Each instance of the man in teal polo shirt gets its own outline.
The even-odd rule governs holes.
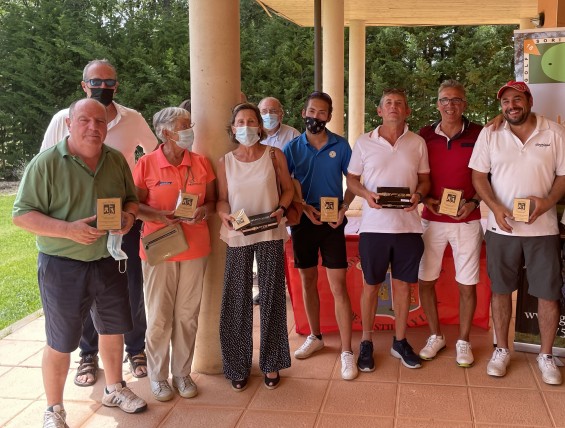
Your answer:
[[[130,414],[146,410],[146,403],[127,387],[122,377],[123,334],[132,328],[126,275],[111,255],[119,258],[119,239],[113,238],[128,232],[136,218],[138,203],[131,173],[123,155],[103,144],[107,130],[106,110],[98,100],[84,99],[71,104],[67,121],[70,135],[55,146],[37,155],[28,165],[20,186],[13,209],[13,224],[37,235],[38,257],[38,281],[45,317],[47,344],[44,350],[42,366],[44,385],[48,407],[44,416],[44,426],[66,427],[63,400],[63,391],[70,364],[70,353],[78,347],[84,320],[90,310],[100,337],[100,346],[107,386],[101,403],[110,407],[119,407]],[[110,238],[107,232],[95,228],[97,198],[120,198],[122,204],[121,229]]]
[[[302,193],[305,201],[304,212],[300,224],[291,228],[295,267],[299,269],[303,290],[304,304],[311,333],[303,344],[294,354],[297,359],[307,358],[324,346],[320,328],[320,305],[317,287],[318,277],[318,256],[322,255],[322,264],[326,269],[328,280],[335,302],[335,312],[341,340],[341,374],[343,379],[350,380],[356,378],[358,373],[351,347],[352,315],[351,305],[346,286],[347,259],[344,229],[346,223],[345,214],[354,196],[350,191],[343,192],[343,181],[351,155],[351,150],[348,141],[326,129],[326,123],[331,120],[332,100],[328,94],[321,92],[314,92],[307,99],[302,113],[305,123],[306,131],[286,145],[283,150],[287,159],[290,173],[301,183]],[[337,223],[320,222],[320,197],[337,197],[339,202],[339,211]]]

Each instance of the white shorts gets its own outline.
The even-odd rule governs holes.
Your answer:
[[[464,285],[470,285],[477,284],[479,280],[480,260],[480,254],[483,237],[482,227],[479,220],[462,223],[448,223],[432,221],[421,219],[424,231],[422,236],[425,248],[419,267],[419,279],[426,281],[433,281],[439,278],[444,252],[448,242],[452,249],[457,282]]]

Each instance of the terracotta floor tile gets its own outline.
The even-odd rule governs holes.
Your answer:
[[[167,415],[172,410],[170,405],[148,403],[148,410],[141,413],[133,414],[129,414],[124,412],[118,408],[112,408],[101,406],[79,427],[84,428],[98,428],[102,427],[107,428],[129,427],[142,428],[158,428]],[[77,425],[69,425],[74,427]]]
[[[7,338],[0,340],[0,361],[2,365],[9,366],[9,365],[14,366],[24,361],[44,348],[46,342],[38,341],[27,341],[11,340],[11,336],[8,336]]]
[[[40,341],[45,341],[45,320],[43,316],[37,318],[11,334],[9,338],[11,340]]]
[[[560,388],[560,392],[544,391],[542,394],[549,408],[551,414],[555,422],[557,427],[565,427],[565,394],[562,388]]]
[[[217,428],[230,428],[235,427],[242,414],[243,410],[239,409],[216,408],[212,408],[193,406],[185,406],[181,404],[175,406],[162,424],[157,426],[161,428],[208,428],[212,427]]]
[[[8,421],[12,419],[21,412],[27,407],[31,405],[35,401],[31,400],[17,399],[11,399],[5,398],[0,401],[0,426],[4,426]]]
[[[231,382],[226,379],[223,375],[209,375],[199,374],[195,381],[198,387],[198,396],[188,400],[182,400],[186,403],[196,406],[231,407],[236,408],[244,408],[248,406],[256,390],[261,386],[262,378],[251,376],[248,382],[248,386],[244,391],[238,392],[231,389]]]
[[[519,425],[552,426],[552,423],[543,400],[540,392],[521,389],[504,389],[504,390],[492,388],[471,388],[470,390],[475,420],[478,423],[488,423],[497,424],[499,423]]]
[[[471,409],[466,387],[430,385],[412,384],[399,384],[399,392],[398,417],[414,418],[451,420],[467,422],[472,421],[471,416]]]
[[[470,422],[449,421],[437,419],[428,419],[426,420],[422,419],[402,418],[398,418],[396,428],[412,428],[416,427],[419,428],[472,428],[474,425]]]
[[[390,417],[394,417],[395,413],[396,394],[397,386],[393,384],[387,383],[344,381],[331,381],[326,400],[322,408],[322,413],[332,413]]]
[[[332,377],[332,373],[336,365],[341,365],[338,363],[339,355],[338,350],[334,348],[325,347],[307,359],[298,359],[294,358],[294,352],[291,352],[291,367],[281,372],[282,376],[294,378],[323,379],[329,379]],[[293,349],[292,344],[290,349]]]
[[[537,358],[538,354],[528,353],[523,353],[526,359],[530,365],[535,378],[538,384],[540,389],[546,391],[558,391],[565,392],[565,385],[550,385],[543,382],[536,358]],[[563,379],[565,376],[565,368],[558,366]],[[565,359],[561,359],[562,362]]]
[[[248,409],[261,410],[296,411],[317,412],[320,410],[329,381],[323,380],[286,378],[281,380],[280,386],[274,390],[268,390],[262,384],[258,389]]]
[[[431,361],[424,361],[421,369],[409,369],[401,365],[400,370],[400,382],[405,383],[422,383],[450,385],[466,385],[465,369],[457,366],[455,358],[449,357],[438,356]]]
[[[36,428],[42,424],[44,412],[47,404],[43,401],[36,401],[6,425],[6,427],[15,428]],[[65,401],[65,409],[67,413],[66,423],[71,427],[81,427],[94,413],[100,406],[100,404],[91,403],[90,405],[83,402]]]
[[[237,426],[239,428],[253,428],[266,427],[289,428],[314,428],[316,421],[317,413],[297,412],[289,412],[257,410],[246,410]]]
[[[397,382],[399,378],[400,362],[401,361],[391,356],[389,347],[385,348],[381,346],[375,349],[373,356],[375,361],[375,371],[371,372],[359,372],[359,377],[355,380],[363,382],[368,381],[375,382],[373,381],[382,382]],[[340,364],[338,364],[334,372],[333,379],[341,379]],[[358,350],[356,350],[356,359],[358,355]]]
[[[487,365],[490,358],[486,359],[475,360],[474,366],[467,373],[469,381],[469,385],[474,386],[479,386],[499,388],[522,388],[533,389],[537,388],[535,377],[531,367],[521,352],[511,352],[511,360],[506,373],[505,377],[495,377],[487,375],[486,370]]]
[[[347,415],[326,414],[322,414],[318,423],[317,428],[341,428],[345,427],[366,428],[390,428],[394,427],[394,418],[389,418],[368,416],[354,415],[347,414]]]

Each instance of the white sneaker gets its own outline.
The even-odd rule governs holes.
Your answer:
[[[358,375],[358,369],[355,363],[354,354],[350,351],[346,351],[341,353],[341,373],[342,379],[347,380],[351,380],[355,379]]]
[[[198,392],[197,387],[190,375],[182,377],[173,376],[173,387],[178,390],[179,394],[184,398],[192,398],[196,396]]]
[[[107,388],[104,388],[104,392],[102,400],[102,404],[108,407],[118,407],[126,413],[138,413],[147,409],[147,404],[143,399],[139,397],[128,387],[124,381],[115,385],[116,389],[111,393],[107,391]]]
[[[324,345],[323,339],[321,340],[316,337],[317,336],[311,334],[307,338],[303,345],[295,351],[294,356],[298,359],[304,359],[310,357],[313,353],[318,351],[322,349]]]
[[[507,367],[510,361],[510,354],[508,349],[500,348],[497,347],[493,353],[492,357],[487,366],[487,374],[491,376],[501,377],[505,376]]]
[[[554,357],[550,354],[539,354],[537,358],[538,367],[541,372],[543,381],[548,384],[555,385],[560,385],[562,382],[562,378],[561,373],[559,369],[555,364]]]
[[[432,360],[437,354],[440,351],[446,347],[446,342],[444,336],[431,335],[428,339],[426,344],[419,353],[420,358],[427,360]]]
[[[159,401],[164,402],[169,401],[174,398],[174,394],[167,380],[159,381],[155,381],[151,380],[150,383],[151,390],[155,399]]]
[[[472,348],[470,343],[463,340],[458,340],[456,343],[456,362],[458,366],[463,367],[471,367],[474,362],[474,357],[472,352]]]
[[[55,405],[51,407],[54,409],[51,411],[47,409],[44,414],[44,421],[43,428],[70,428],[66,423],[66,413],[62,405]]]

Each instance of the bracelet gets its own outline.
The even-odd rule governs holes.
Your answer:
[[[136,219],[136,215],[131,212],[125,211],[123,211],[127,214],[129,214],[133,217],[133,221],[135,224]]]
[[[475,209],[479,208],[480,204],[480,201],[474,198],[472,198],[467,201],[467,202],[471,202],[475,204]]]
[[[422,202],[424,198],[423,194],[420,192],[415,192],[413,193],[419,196],[419,202],[417,203],[422,203]]]
[[[281,209],[283,212],[283,216],[287,217],[286,216],[287,212],[287,208],[283,207],[285,206],[279,205],[276,209],[276,210]]]

